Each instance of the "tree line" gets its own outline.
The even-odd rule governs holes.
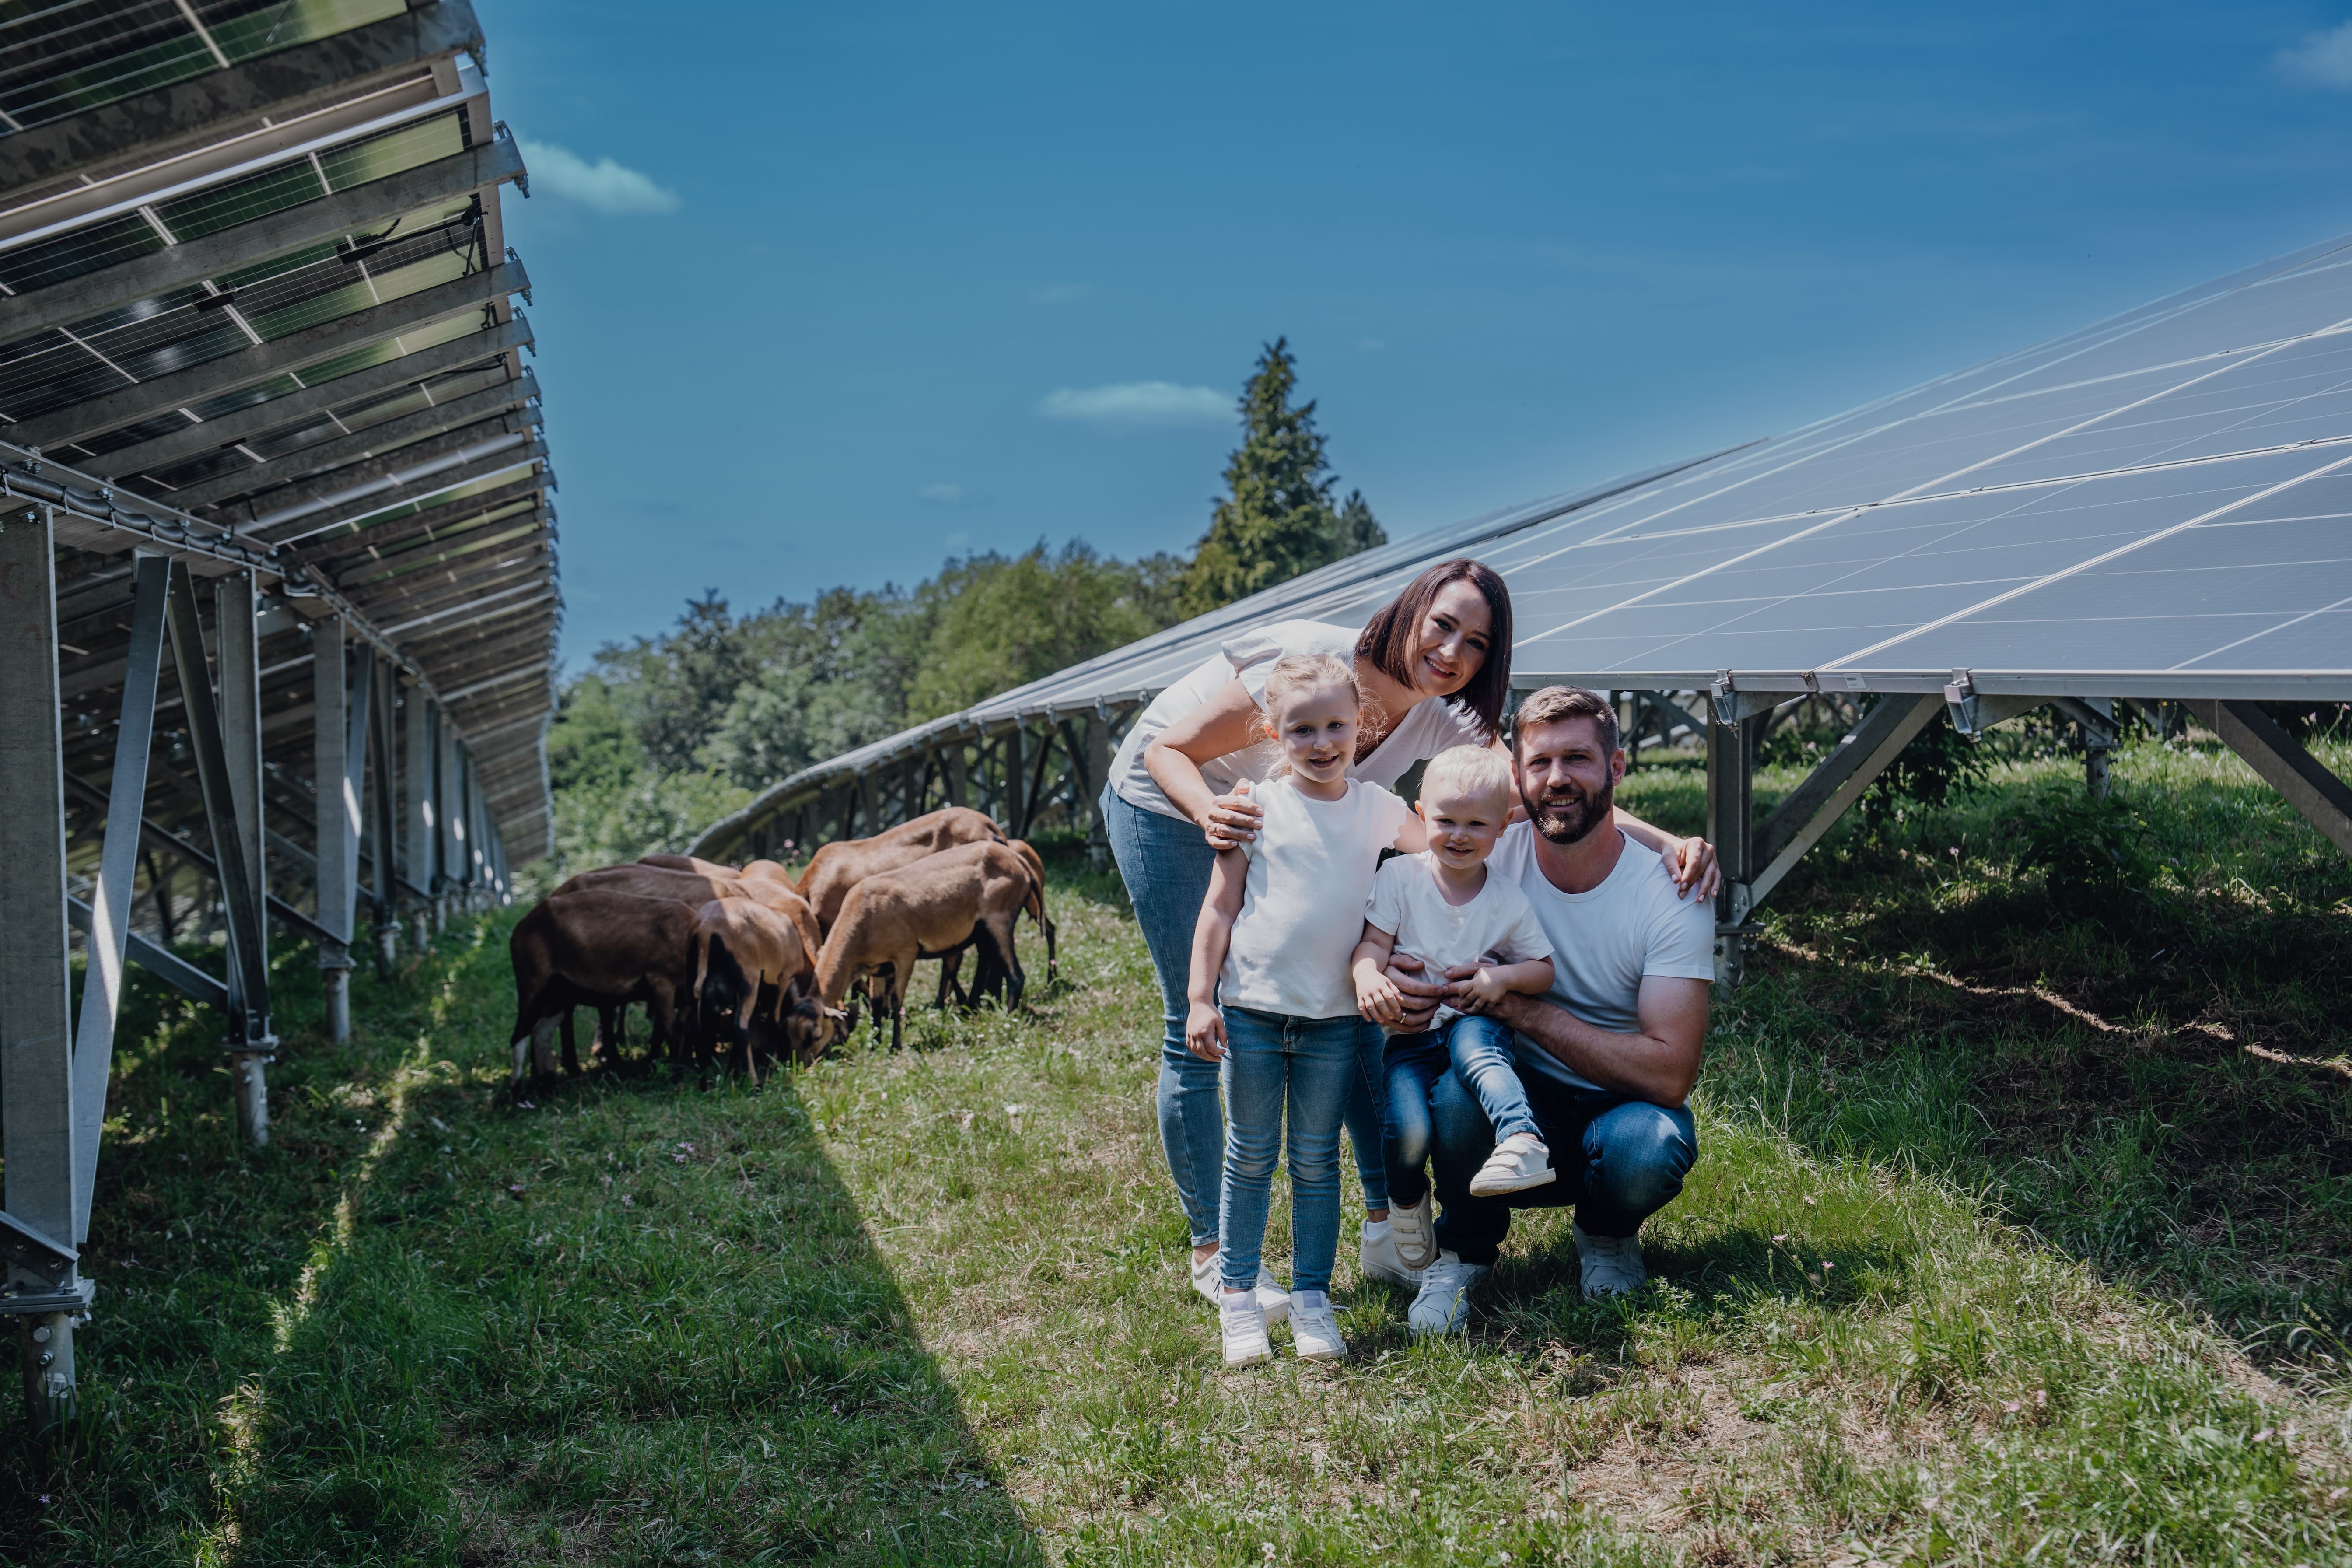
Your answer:
[[[571,867],[625,859],[657,847],[674,848],[764,787],[808,765],[1034,680],[1387,540],[1360,490],[1340,499],[1312,403],[1295,404],[1296,359],[1283,339],[1265,346],[1238,403],[1243,438],[1224,468],[1225,490],[1190,556],[1161,552],[1129,562],[1102,554],[1081,540],[1011,555],[992,552],[949,557],[938,574],[912,588],[835,589],[739,616],[716,589],[690,602],[668,631],[599,647],[587,668],[564,685],[548,743],[558,857]]]

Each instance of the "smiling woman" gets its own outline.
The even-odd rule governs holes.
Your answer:
[[[1100,805],[1106,830],[1161,984],[1165,1030],[1157,1104],[1170,1170],[1192,1238],[1194,1287],[1213,1300],[1224,1133],[1217,1067],[1191,1054],[1184,1038],[1191,946],[1216,851],[1253,838],[1262,812],[1246,790],[1274,770],[1280,749],[1263,736],[1266,676],[1286,657],[1329,655],[1349,659],[1374,721],[1369,720],[1346,776],[1389,788],[1417,763],[1459,744],[1499,748],[1503,709],[1510,689],[1511,601],[1503,579],[1482,563],[1458,558],[1428,568],[1360,630],[1316,621],[1283,621],[1243,634],[1160,694],[1137,720],[1114,759]],[[1368,1274],[1405,1280],[1386,1234],[1386,1189],[1378,1094],[1382,1038],[1375,1025],[1358,1031],[1359,1070],[1350,1083],[1345,1121],[1368,1204],[1361,1259]],[[1620,813],[1628,833],[1664,854],[1685,886],[1709,870],[1706,845],[1675,838]]]

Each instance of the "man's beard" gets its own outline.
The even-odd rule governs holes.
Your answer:
[[[1596,795],[1580,791],[1573,798],[1562,801],[1542,800],[1529,805],[1529,814],[1534,829],[1552,844],[1565,847],[1580,841],[1602,824],[1613,818],[1613,778]]]

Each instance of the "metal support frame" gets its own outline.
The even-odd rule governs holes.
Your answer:
[[[438,829],[436,841],[435,921],[436,930],[446,928],[451,901],[460,889],[464,847],[458,758],[455,728],[446,714],[436,710],[435,717],[435,805]]]
[[[397,763],[393,711],[396,695],[395,668],[390,659],[369,651],[364,654],[373,660],[376,690],[370,724],[373,813],[370,825],[374,894],[373,915],[376,970],[379,980],[389,980],[397,954],[399,926],[399,893],[396,786]]]
[[[70,1240],[75,1220],[75,1120],[69,1008],[62,726],[58,688],[53,521],[45,508],[0,513],[0,647],[5,660],[0,692],[0,1161],[5,1167],[0,1193],[0,1310],[17,1315],[23,1388],[28,1419],[37,1432],[47,1433],[71,1418],[74,1410],[73,1327],[91,1298]]]
[[[350,720],[357,715],[348,695],[343,624],[340,616],[328,616],[312,626],[316,919],[328,934],[316,943],[330,1036],[336,1044],[347,1040],[350,1033],[349,952],[356,879],[356,825],[343,784],[347,777]]]
[[[431,910],[434,904],[436,827],[434,806],[433,722],[431,706],[422,690],[411,684],[403,693],[404,755],[399,775],[404,795],[402,871],[409,884],[425,890],[415,910],[415,941],[422,950],[430,937]]]
[[[2345,854],[2352,855],[2352,787],[2321,763],[2254,702],[2239,700],[2191,700],[2182,704],[2199,721],[2217,735]]]

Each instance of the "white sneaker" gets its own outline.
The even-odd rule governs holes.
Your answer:
[[[1554,1182],[1557,1173],[1549,1163],[1548,1146],[1533,1133],[1512,1133],[1500,1142],[1468,1185],[1471,1194],[1485,1197],[1500,1196]]]
[[[1592,1236],[1572,1224],[1572,1233],[1580,1254],[1582,1293],[1588,1300],[1628,1294],[1639,1290],[1648,1279],[1637,1235],[1620,1238]]]
[[[1328,1292],[1318,1290],[1300,1290],[1292,1294],[1290,1319],[1293,1331],[1295,1352],[1301,1359],[1321,1361],[1344,1359],[1349,1350],[1340,1331]],[[1233,1352],[1228,1349],[1228,1361]]]
[[[1410,1208],[1391,1204],[1389,1221],[1389,1234],[1400,1268],[1415,1277],[1432,1262],[1436,1251],[1433,1235],[1433,1195],[1425,1192],[1423,1199]],[[1417,1279],[1401,1282],[1417,1283]]]
[[[1402,1262],[1392,1221],[1380,1223],[1365,1222],[1360,1245],[1360,1268],[1364,1279],[1383,1280],[1402,1286],[1412,1287],[1418,1285],[1417,1270]]]
[[[1257,1292],[1221,1292],[1220,1307],[1223,1363],[1231,1368],[1268,1363],[1272,1355],[1265,1316],[1257,1300]]]
[[[1441,1250],[1435,1261],[1422,1273],[1420,1288],[1408,1311],[1409,1329],[1413,1338],[1460,1331],[1466,1321],[1468,1293],[1490,1274],[1489,1266],[1465,1263],[1452,1250]]]
[[[1221,1253],[1212,1253],[1205,1258],[1194,1258],[1190,1265],[1192,1288],[1212,1305],[1221,1305],[1223,1290],[1221,1270]],[[1286,1289],[1262,1266],[1255,1287],[1257,1299],[1268,1322],[1283,1321],[1288,1314],[1288,1297]]]

